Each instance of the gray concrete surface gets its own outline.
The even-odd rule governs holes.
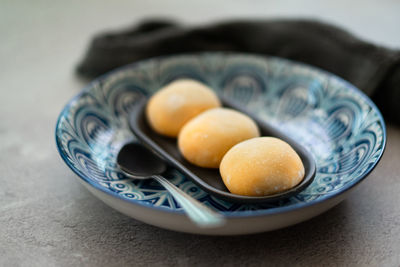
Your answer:
[[[85,82],[74,77],[73,69],[82,54],[91,35],[103,29],[127,25],[148,16],[172,16],[190,23],[207,22],[225,18],[244,17],[310,16],[324,19],[345,27],[366,39],[400,49],[400,2],[387,0],[377,1],[332,1],[328,4],[323,1],[199,1],[190,4],[185,1],[40,1],[1,1],[0,6],[0,210],[0,266],[161,266],[254,266],[267,265],[296,266],[400,266],[400,207],[398,198],[400,194],[400,127],[389,124],[387,150],[380,164],[365,182],[343,203],[322,215],[304,223],[278,231],[248,236],[230,237],[211,237],[182,234],[156,228],[131,219],[111,209],[100,202],[75,181],[74,174],[66,167],[57,153],[53,134],[56,119],[64,104],[81,89]]]

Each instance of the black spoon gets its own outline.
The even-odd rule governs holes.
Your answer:
[[[129,177],[136,179],[155,179],[169,191],[169,192],[182,207],[190,219],[200,227],[215,227],[220,226],[225,223],[224,217],[220,214],[212,210],[187,194],[161,175],[166,171],[167,165],[163,160],[147,148],[139,143],[128,143],[122,147],[117,157],[117,163],[122,171]]]

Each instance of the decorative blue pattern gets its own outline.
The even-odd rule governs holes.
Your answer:
[[[272,123],[309,149],[315,158],[318,167],[314,182],[305,190],[291,199],[274,204],[258,205],[245,205],[230,203],[211,196],[199,188],[175,169],[169,169],[166,175],[168,179],[183,190],[197,199],[221,211],[233,211],[237,212],[249,210],[278,209],[300,203],[312,203],[342,192],[361,180],[368,174],[377,163],[383,153],[385,142],[385,126],[379,111],[362,93],[341,79],[317,69],[278,58],[262,57],[239,54],[208,53],[153,59],[123,68],[99,79],[94,82],[66,106],[59,118],[56,129],[56,140],[61,155],[68,165],[83,179],[102,190],[129,201],[146,203],[154,207],[162,207],[168,210],[181,210],[179,206],[163,187],[151,180],[131,180],[124,176],[116,165],[116,155],[123,144],[134,138],[127,125],[127,115],[139,96],[152,94],[162,86],[177,78],[188,77],[202,81],[227,97],[232,98],[260,117]]]

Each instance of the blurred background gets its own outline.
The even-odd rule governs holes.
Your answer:
[[[83,83],[71,78],[74,74],[74,68],[85,52],[92,36],[103,31],[124,28],[148,18],[170,18],[190,25],[210,23],[227,19],[242,18],[275,18],[279,17],[302,18],[316,18],[342,27],[366,40],[394,48],[400,48],[399,22],[400,0],[379,0],[353,1],[345,0],[327,1],[305,0],[300,1],[282,0],[261,0],[239,1],[211,0],[195,1],[175,0],[163,1],[159,0],[151,1],[124,0],[114,1],[96,1],[92,0],[82,1],[47,1],[43,0],[25,1],[0,0],[0,31],[2,38],[0,49],[0,79],[4,82],[1,90],[3,94],[1,112],[16,99],[6,99],[27,83],[34,88],[26,92],[32,100],[38,98],[43,90],[38,90],[42,83],[53,83],[54,87],[62,85],[71,87],[70,91],[57,91],[55,87],[53,94],[60,94],[59,101],[47,103],[60,110],[63,102],[78,91]],[[37,65],[33,69],[30,64]],[[23,74],[25,79],[19,79]]]
[[[228,19],[243,18],[276,18],[280,17],[299,18],[315,18],[340,26],[366,40],[394,48],[400,48],[400,36],[399,32],[400,18],[400,0],[379,0],[353,1],[345,0],[327,1],[305,0],[300,1],[282,0],[268,0],[233,1],[219,0],[187,1],[183,0],[155,1],[121,0],[115,1],[96,1],[92,0],[82,1],[47,1],[43,0],[31,1],[0,0],[0,31],[2,38],[0,49],[0,78],[3,82],[1,89],[3,97],[0,112],[7,110],[16,100],[12,95],[27,86],[32,87],[24,98],[19,97],[17,101],[33,101],[40,98],[45,91],[39,89],[44,83],[55,87],[51,93],[59,95],[58,100],[47,104],[60,111],[64,102],[77,92],[86,81],[80,82],[74,76],[74,69],[86,50],[93,35],[103,31],[125,28],[144,19],[155,18],[170,18],[190,25],[197,24],[205,24]],[[60,86],[68,86],[71,90],[56,90]]]

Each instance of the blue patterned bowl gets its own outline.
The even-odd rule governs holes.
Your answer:
[[[367,97],[352,85],[333,75],[309,66],[278,58],[242,54],[222,53],[204,53],[151,59],[121,68],[96,80],[69,102],[60,115],[56,127],[56,142],[61,156],[69,167],[79,176],[81,182],[95,195],[112,207],[132,217],[147,223],[173,230],[194,233],[227,235],[252,233],[277,229],[303,221],[317,215],[339,203],[354,186],[365,178],[377,164],[385,148],[386,133],[383,119],[378,109]],[[279,203],[259,205],[244,205],[232,203],[211,196],[199,188],[178,171],[172,168],[166,173],[167,178],[190,195],[224,214],[228,218],[226,226],[215,229],[200,229],[185,217],[181,208],[166,190],[153,180],[132,180],[123,175],[116,165],[116,157],[120,148],[127,142],[135,139],[129,129],[127,121],[129,111],[141,95],[151,95],[164,85],[175,79],[184,77],[200,80],[228,98],[232,98],[262,119],[271,123],[308,148],[317,162],[317,173],[312,184],[298,195]]]

